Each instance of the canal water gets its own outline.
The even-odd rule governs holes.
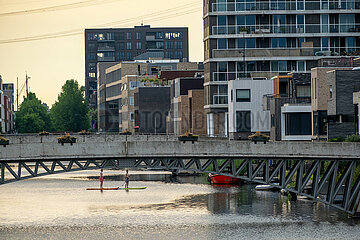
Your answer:
[[[259,192],[254,189],[255,185],[227,186],[217,186],[209,185],[205,176],[183,176],[175,178],[162,172],[131,171],[130,187],[147,186],[146,190],[90,191],[85,190],[89,187],[98,187],[98,171],[83,171],[75,173],[67,173],[21,181],[0,186],[0,239],[144,239],[287,239],[360,239],[360,221],[350,218],[342,212],[323,204],[304,199],[292,202],[277,192]],[[105,174],[105,187],[116,187],[123,185],[123,172],[107,170]]]

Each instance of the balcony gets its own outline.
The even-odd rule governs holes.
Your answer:
[[[262,58],[260,59],[268,58],[285,57],[289,58],[294,57],[310,57],[317,56],[315,57],[332,56],[360,56],[360,46],[356,47],[342,47],[318,48],[305,48],[307,47],[299,48],[264,48],[230,49],[213,49],[212,58],[238,58],[242,60],[245,58]]]
[[[98,57],[98,60],[99,62],[104,61],[108,62],[109,61],[110,62],[115,61],[115,57],[113,56],[109,56],[111,57]]]
[[[252,34],[297,34],[302,33],[306,34],[321,33],[325,34],[334,33],[360,33],[360,24],[330,24],[326,25],[316,24],[303,24],[299,25],[291,24],[273,24],[271,25],[235,25],[213,26],[212,29],[212,35],[217,35]]]
[[[304,56],[315,56],[315,53],[316,49],[312,48],[256,48],[249,48],[247,49],[214,49],[213,52],[213,58],[234,58],[245,57],[254,58],[281,57],[290,57],[295,56],[293,57]]]
[[[284,1],[270,2],[254,2],[222,3],[212,3],[212,12],[218,12],[216,13],[225,12],[237,12],[260,11],[288,11],[309,10],[316,11],[343,10],[347,10],[360,9],[360,3],[353,1],[330,2],[320,1],[288,2]]]
[[[115,51],[115,47],[113,46],[98,46],[98,51]]]
[[[269,79],[275,76],[277,76],[281,74],[286,74],[291,71],[248,71],[228,72],[214,72],[212,73],[213,77],[210,82],[226,82],[231,80],[242,79]]]
[[[228,97],[227,95],[223,95],[219,94],[217,95],[213,95],[213,103],[211,104],[228,104]]]

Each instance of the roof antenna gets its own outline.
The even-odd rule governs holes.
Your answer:
[[[141,26],[143,26],[143,20],[141,20]]]

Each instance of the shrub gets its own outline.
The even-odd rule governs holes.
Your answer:
[[[355,135],[348,136],[345,140],[345,142],[360,142],[360,135],[353,134]]]
[[[337,138],[333,138],[328,140],[328,142],[342,142],[345,140],[343,138],[339,137]]]

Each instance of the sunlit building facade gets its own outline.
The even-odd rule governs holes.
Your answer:
[[[301,0],[295,1],[220,0],[204,0],[204,30],[205,106],[208,124],[208,135],[228,136],[228,81],[238,79],[250,79],[254,80],[269,79],[275,76],[295,72],[310,72],[311,68],[316,67],[320,58],[341,58],[345,56],[358,56],[360,44],[360,3],[353,1],[305,1]]]

